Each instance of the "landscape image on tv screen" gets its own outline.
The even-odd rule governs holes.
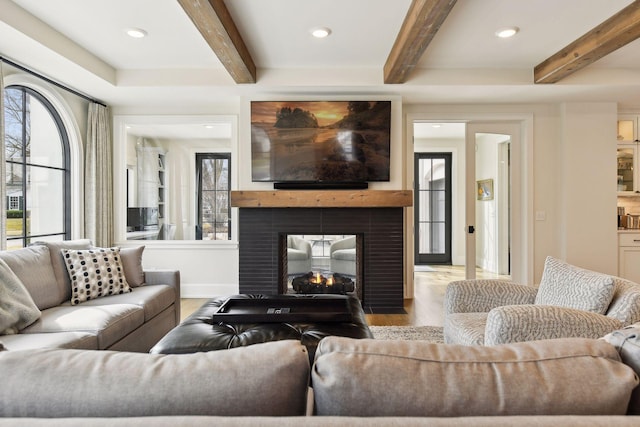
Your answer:
[[[251,106],[251,131],[252,181],[299,182],[348,182],[389,181],[390,171],[390,139],[391,101],[252,101]]]

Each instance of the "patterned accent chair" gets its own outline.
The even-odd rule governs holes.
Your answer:
[[[547,257],[540,285],[535,287],[504,280],[465,280],[452,282],[447,286],[444,302],[444,343],[470,345],[493,345],[517,342],[568,337],[599,338],[615,330],[640,321],[640,285],[624,279],[580,268],[551,257]]]

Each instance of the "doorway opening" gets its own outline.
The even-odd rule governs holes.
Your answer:
[[[490,275],[510,277],[512,271],[512,182],[511,153],[513,128],[520,129],[518,124],[509,123],[510,127],[503,133],[503,123],[413,121],[414,139],[414,271],[419,272],[439,271],[436,267],[449,265],[466,269],[466,279]]]

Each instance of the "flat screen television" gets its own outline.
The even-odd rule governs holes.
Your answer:
[[[158,207],[127,207],[127,228],[132,231],[142,231],[152,227],[158,227]]]
[[[253,182],[304,183],[330,183],[390,181],[390,141],[391,101],[251,101],[251,146],[252,178]]]

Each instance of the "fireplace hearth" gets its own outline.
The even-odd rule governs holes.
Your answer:
[[[413,195],[411,190],[386,190],[294,191],[278,190],[274,191],[231,191],[231,206],[239,208],[239,291],[245,294],[279,294],[286,258],[281,256],[282,236],[293,234],[356,235],[361,237],[362,246],[359,270],[363,276],[356,280],[356,290],[363,294],[359,297],[366,312],[373,313],[404,313],[404,208],[412,205]]]
[[[404,313],[403,258],[404,248],[403,208],[267,208],[251,209],[241,208],[239,214],[239,285],[241,293],[252,294],[280,294],[284,275],[286,258],[280,256],[282,235],[291,234],[355,234],[362,235],[363,244],[362,253],[362,275],[361,284],[357,286],[362,292],[361,300],[366,311],[373,313]]]

